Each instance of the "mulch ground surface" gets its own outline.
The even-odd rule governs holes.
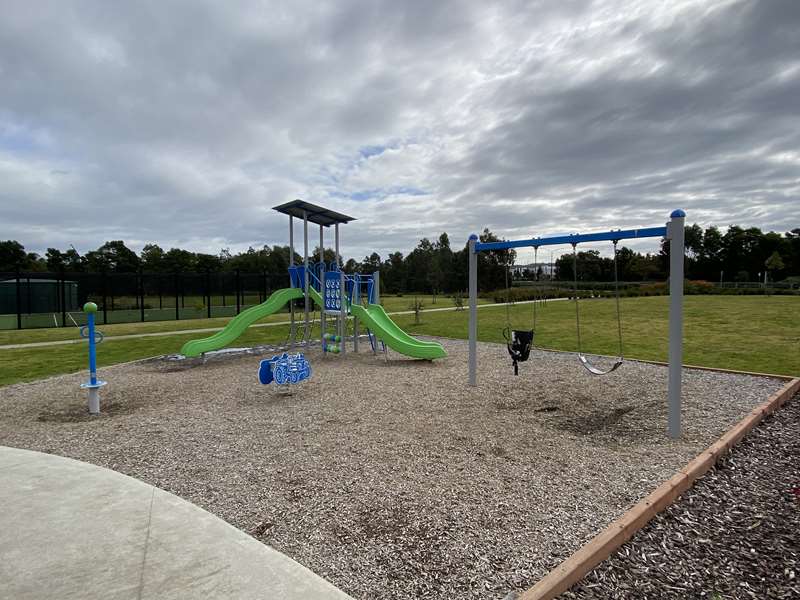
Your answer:
[[[313,367],[312,378],[284,392],[257,382],[259,356],[223,357],[205,364],[156,361],[103,368],[102,415],[90,418],[86,410],[85,373],[0,388],[0,444],[72,457],[131,475],[195,503],[306,566],[356,598],[427,599],[477,598],[496,599],[529,587],[689,461],[784,383],[776,379],[692,370],[684,372],[684,436],[672,441],[666,434],[667,368],[631,361],[605,378],[589,375],[572,354],[534,352],[515,378],[505,346],[479,343],[478,387],[467,386],[467,341],[442,340],[450,356],[433,362],[413,361],[392,353],[385,359],[367,352],[325,358],[314,348],[306,354]]]
[[[675,504],[662,513],[562,598],[579,599],[599,598],[622,599],[654,598],[777,599],[800,598],[800,395],[796,395],[792,401],[762,423],[715,468],[704,477]]]

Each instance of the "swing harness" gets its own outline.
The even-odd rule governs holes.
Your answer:
[[[518,363],[528,361],[533,344],[536,326],[536,307],[537,301],[534,299],[533,316],[533,327],[529,330],[516,330],[511,328],[509,306],[511,298],[511,291],[508,274],[509,268],[507,263],[506,268],[506,285],[507,289],[506,308],[506,327],[503,331],[503,335],[505,339],[508,352],[511,357],[514,370],[514,375],[518,377]],[[534,261],[536,265],[538,247],[534,247],[534,252],[535,256]]]

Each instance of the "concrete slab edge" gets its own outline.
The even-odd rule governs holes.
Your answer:
[[[733,447],[768,415],[776,411],[800,390],[800,378],[791,380],[751,412],[669,479],[555,568],[531,588],[519,595],[518,600],[552,600],[582,579],[593,569],[605,560],[657,514],[667,508],[699,478],[707,472]]]

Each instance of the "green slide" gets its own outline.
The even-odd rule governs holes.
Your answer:
[[[415,358],[431,360],[447,356],[446,350],[438,343],[419,340],[409,335],[396,324],[385,311],[381,305],[370,304],[366,309],[360,305],[351,305],[351,314],[360,319],[363,324],[372,331],[376,338],[383,342],[388,346],[399,353]],[[324,303],[321,295],[314,289],[310,287],[310,296],[318,306],[323,307]]]
[[[182,346],[181,353],[187,357],[196,357],[204,353],[224,348],[241,336],[248,327],[258,320],[278,311],[291,300],[303,298],[303,291],[298,288],[287,288],[276,291],[264,302],[242,312],[231,320],[224,329],[209,337],[190,341]],[[352,314],[360,319],[374,334],[378,339],[397,352],[414,358],[429,359],[443,358],[447,355],[441,344],[416,339],[406,333],[392,320],[380,305],[370,305],[366,308],[355,304],[351,309]],[[320,307],[325,306],[322,297],[315,289],[309,288],[310,297]]]
[[[376,337],[397,352],[411,357],[430,360],[444,357],[448,354],[439,343],[419,340],[409,335],[394,322],[380,305],[371,304],[366,307],[354,304],[351,308],[352,314],[360,319],[365,326],[369,328]]]
[[[276,312],[293,299],[303,298],[303,290],[295,288],[286,288],[274,292],[265,302],[245,310],[231,320],[224,329],[209,337],[190,341],[184,344],[180,353],[187,357],[197,357],[203,353],[221,349],[230,344],[245,332],[249,326],[260,319]]]

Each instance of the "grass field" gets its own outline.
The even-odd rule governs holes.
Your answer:
[[[687,296],[685,300],[684,361],[689,364],[794,375],[800,374],[800,298],[784,296]],[[179,330],[223,326],[227,319],[208,319],[105,326],[101,328],[107,336],[168,331],[176,331],[175,335],[121,340],[107,339],[98,349],[98,361],[101,366],[158,355],[178,352],[184,342],[201,336],[197,334],[181,334]],[[647,297],[622,299],[623,333],[626,356],[650,360],[667,360],[668,297]],[[85,369],[86,349],[80,345],[63,345],[50,348],[0,350],[0,385]],[[581,303],[582,337],[585,351],[604,354],[617,353],[616,324],[613,300],[588,300]],[[576,350],[574,304],[564,301],[554,301],[538,307],[536,345],[568,351]],[[422,312],[420,324],[414,324],[414,315],[397,315],[394,320],[406,330],[422,334],[461,338],[467,337],[468,313],[464,311]],[[77,338],[76,329],[68,328],[0,332],[0,344],[20,343]],[[479,340],[502,343],[502,331],[506,323],[506,307],[486,307],[479,310]],[[243,346],[284,341],[287,335],[287,326],[252,328],[236,343]],[[512,328],[528,329],[532,327],[533,304],[509,306]],[[412,297],[385,297],[384,304],[389,311],[407,310]],[[453,305],[449,299],[439,298],[436,305],[427,297],[426,308],[445,308]],[[278,313],[262,321],[284,321],[287,313]]]

